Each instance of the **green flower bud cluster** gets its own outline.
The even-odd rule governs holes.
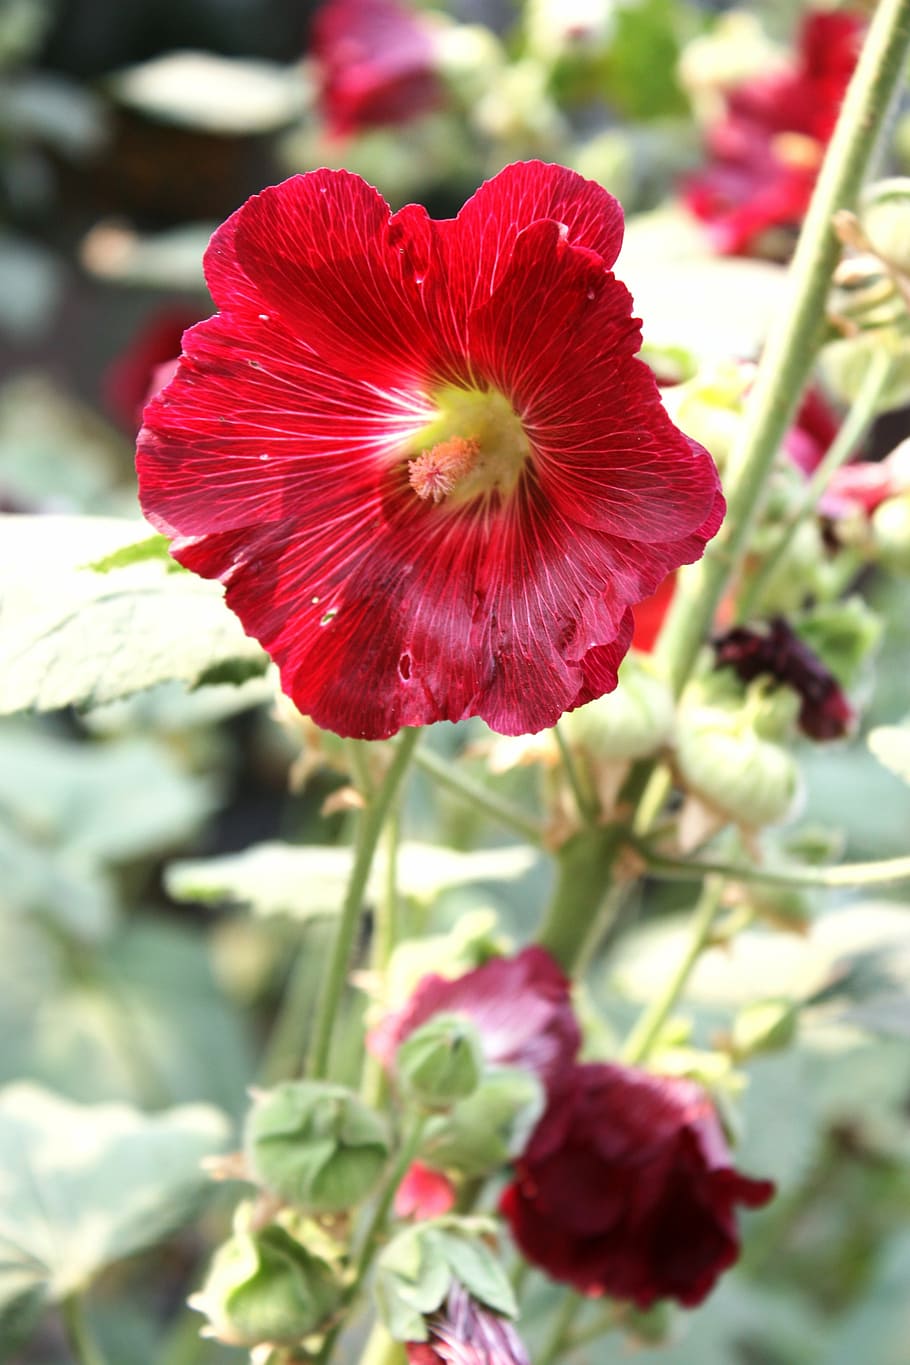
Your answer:
[[[379,1256],[374,1290],[379,1314],[391,1336],[398,1341],[424,1341],[429,1337],[425,1319],[443,1304],[454,1281],[458,1281],[472,1298],[500,1315],[511,1318],[517,1315],[517,1304],[506,1272],[489,1244],[495,1232],[495,1224],[486,1219],[446,1217],[413,1225],[393,1238]]]
[[[472,1095],[456,1104],[445,1114],[432,1118],[426,1128],[420,1158],[439,1170],[454,1170],[469,1178],[480,1177],[502,1169],[523,1150],[546,1105],[543,1085],[533,1073],[516,1068],[501,1067],[489,1070]]]
[[[383,1171],[389,1154],[389,1136],[385,1121],[345,1087],[323,1081],[293,1081],[257,1096],[248,1117],[245,1134],[245,1152],[252,1178],[278,1199],[296,1208],[320,1215],[347,1211],[371,1193]]]
[[[593,772],[599,762],[636,760],[654,753],[668,740],[673,728],[675,707],[671,690],[652,660],[646,656],[633,653],[627,656],[620,669],[618,685],[614,691],[567,714],[562,723],[566,739]]]
[[[712,705],[683,705],[677,724],[676,765],[683,784],[715,810],[749,830],[780,822],[792,811],[799,789],[799,774],[794,760],[786,748],[761,733],[779,735],[787,709],[792,719],[793,699],[781,688],[764,712],[748,706],[736,709]]]
[[[266,1343],[273,1345],[293,1345],[320,1329],[341,1302],[342,1288],[330,1264],[312,1254],[282,1226],[275,1222],[259,1230],[244,1229],[243,1224],[249,1221],[250,1205],[242,1205],[237,1213],[234,1235],[217,1250],[201,1291],[190,1298],[189,1305],[206,1316],[210,1326],[203,1333],[232,1346],[254,1347]]]

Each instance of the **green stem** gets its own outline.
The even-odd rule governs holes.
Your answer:
[[[349,1301],[355,1297],[374,1259],[387,1223],[397,1189],[419,1150],[428,1118],[427,1114],[421,1113],[414,1118],[402,1144],[398,1155],[375,1207],[363,1239],[356,1263],[355,1276],[349,1292]]]
[[[400,736],[394,757],[379,789],[361,814],[351,874],[337,929],[331,957],[316,1017],[308,1074],[315,1079],[325,1078],[328,1068],[332,1030],[346,977],[369,874],[381,831],[421,735],[420,729],[405,729]]]
[[[611,886],[611,869],[621,841],[622,831],[616,826],[581,831],[560,848],[557,856],[558,876],[556,888],[537,936],[537,942],[555,958],[567,973],[572,973],[585,957],[587,945],[596,928],[599,915]]]
[[[573,1322],[586,1301],[584,1297],[574,1292],[567,1292],[553,1323],[550,1335],[536,1359],[536,1365],[553,1365],[568,1344]]]
[[[595,821],[598,811],[598,804],[591,794],[586,790],[573,755],[559,724],[554,727],[553,732],[560,754],[565,775],[573,794],[577,809],[584,823],[590,824]]]
[[[261,1084],[266,1087],[272,1086],[297,1074],[304,1054],[306,1034],[313,997],[319,978],[315,967],[312,943],[307,941],[297,952],[284,987],[277,1016],[268,1037],[258,1070]],[[304,930],[309,940],[310,929],[308,925]]]
[[[672,1011],[681,997],[692,971],[709,940],[720,906],[724,882],[719,878],[710,878],[706,882],[693,911],[688,944],[674,971],[666,981],[660,993],[642,1013],[627,1039],[622,1051],[623,1061],[631,1065],[639,1065],[646,1062]]]
[[[106,1365],[105,1359],[91,1331],[85,1314],[83,1298],[77,1291],[62,1300],[60,1307],[68,1344],[78,1365]]]
[[[517,806],[493,792],[461,771],[452,760],[444,760],[430,750],[424,749],[417,753],[415,764],[442,786],[536,846],[540,846],[543,838],[543,828],[540,822]]]
[[[817,182],[792,263],[789,279],[789,305],[781,309],[780,322],[767,341],[749,401],[740,439],[732,454],[727,485],[728,510],[724,527],[697,566],[679,576],[678,588],[656,650],[678,694],[683,689],[710,628],[725,588],[744,551],[772,464],[802,393],[822,337],[826,296],[840,247],[831,225],[835,211],[853,205],[903,70],[910,45],[910,0],[879,0]]]
[[[405,1365],[405,1351],[403,1346],[389,1335],[381,1321],[377,1319],[374,1323],[360,1358],[360,1365]]]
[[[636,848],[648,862],[648,873],[659,878],[672,879],[700,880],[709,874],[744,883],[755,883],[784,887],[855,888],[872,885],[884,885],[910,880],[910,855],[888,859],[848,863],[830,867],[796,867],[785,869],[767,869],[754,865],[740,865],[700,859],[688,860],[651,854],[644,845],[636,844]]]
[[[374,936],[371,969],[374,976],[384,981],[397,939],[399,914],[397,876],[398,850],[400,831],[400,822],[397,812],[393,812],[385,825],[385,871],[382,893],[377,903],[374,927]],[[372,1054],[366,1053],[361,1091],[365,1102],[373,1107],[380,1107],[384,1100],[387,1086],[385,1069]]]
[[[832,474],[848,460],[875,419],[879,404],[893,373],[893,360],[890,351],[884,349],[875,353],[865,374],[857,396],[827,453],[808,482],[798,505],[783,526],[781,535],[768,551],[761,568],[752,578],[741,597],[738,612],[739,619],[745,619],[757,612],[768,583],[778,573],[783,558],[801,524],[812,513]]]

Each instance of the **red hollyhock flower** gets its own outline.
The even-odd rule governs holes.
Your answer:
[[[431,1335],[426,1343],[408,1343],[406,1348],[409,1365],[531,1365],[526,1349],[511,1323],[481,1306],[456,1282],[451,1290],[445,1307],[426,1321]]]
[[[760,1206],[772,1198],[772,1182],[743,1177],[734,1168],[716,1113],[704,1092],[689,1080],[656,1076],[617,1065],[589,1064],[572,1067],[553,1096],[517,1166],[516,1179],[502,1195],[501,1209],[524,1256],[554,1278],[592,1296],[606,1294],[647,1308],[660,1298],[672,1298],[689,1307],[700,1302],[740,1253],[734,1206]]]
[[[451,981],[433,973],[421,979],[407,1004],[399,1011],[389,1015],[368,1035],[368,1048],[388,1068],[392,1067],[396,1051],[405,1038],[438,1012],[466,1014],[478,1031],[486,1061],[493,1065],[521,1067],[534,1072],[548,1085],[575,1059],[582,1039],[569,994],[570,983],[552,957],[541,947],[530,946],[511,958],[496,958]]]
[[[690,210],[707,225],[718,252],[744,255],[769,228],[797,226],[807,210],[817,174],[858,56],[865,19],[859,13],[818,11],[806,15],[800,33],[796,59],[790,71],[750,79],[726,95],[726,116],[707,132],[708,166],[684,182],[683,197]]]
[[[612,689],[632,632],[632,606],[652,592],[670,569],[699,558],[724,514],[717,473],[707,452],[672,426],[649,369],[634,357],[641,340],[628,292],[609,271],[623,235],[621,206],[602,188],[561,167],[530,163],[509,167],[479,189],[454,220],[435,222],[416,204],[393,214],[377,192],[353,174],[323,170],[295,177],[252,198],[216,233],[205,257],[207,280],[222,313],[188,332],[177,377],[147,408],[137,456],[141,501],[150,522],[174,539],[173,554],[186,567],[227,584],[227,602],[280,666],[283,687],[303,714],[342,735],[381,739],[402,727],[479,715],[496,731],[513,735],[547,728],[564,712]]]
[[[402,124],[444,102],[444,91],[436,69],[433,39],[425,23],[411,10],[390,0],[330,0],[319,9],[314,21],[311,47],[318,66],[321,107],[332,134],[345,135],[378,126]]]
[[[449,1212],[454,1206],[456,1198],[455,1187],[446,1175],[429,1167],[418,1161],[413,1161],[396,1191],[394,1202],[394,1212],[397,1217],[421,1220],[437,1218]]]
[[[821,741],[841,738],[846,734],[854,718],[854,713],[836,679],[819,658],[782,618],[777,617],[762,628],[736,627],[714,640],[717,667],[731,667],[745,683],[765,675],[792,688],[800,698],[799,726],[808,737]]]

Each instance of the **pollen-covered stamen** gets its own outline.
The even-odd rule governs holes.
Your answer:
[[[443,500],[475,465],[480,449],[477,439],[454,436],[424,451],[409,463],[409,483],[420,498],[438,503]]]

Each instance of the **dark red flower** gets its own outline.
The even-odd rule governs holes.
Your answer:
[[[641,340],[628,292],[609,271],[622,237],[622,210],[606,190],[561,167],[530,163],[509,167],[479,189],[454,220],[435,222],[416,204],[392,214],[379,194],[354,174],[322,170],[295,177],[252,198],[216,233],[206,254],[207,280],[222,313],[189,331],[175,381],[147,407],[137,457],[142,505],[152,523],[174,539],[173,554],[186,567],[227,584],[227,602],[280,666],[282,686],[301,711],[338,734],[381,739],[405,727],[478,715],[502,734],[530,733],[552,725],[561,713],[611,690],[632,633],[632,606],[649,595],[672,568],[699,558],[724,514],[717,473],[707,452],[672,426],[648,367],[634,357]]]
[[[589,1064],[572,1067],[553,1096],[516,1168],[516,1179],[504,1192],[500,1207],[524,1256],[553,1277],[588,1295],[606,1294],[645,1308],[666,1297],[692,1307],[707,1295],[721,1272],[736,1261],[739,1251],[735,1205],[761,1206],[774,1194],[771,1182],[744,1177],[735,1170],[717,1116],[704,1091],[688,1080],[656,1076],[617,1065]]]
[[[317,64],[322,111],[332,134],[344,135],[378,126],[402,124],[442,103],[445,93],[437,72],[432,37],[425,21],[407,7],[389,0],[327,0],[314,19],[311,49]]]
[[[141,422],[143,409],[151,397],[173,377],[173,373],[163,368],[171,361],[175,367],[181,348],[181,339],[185,331],[198,321],[200,310],[190,311],[184,308],[173,307],[158,311],[145,321],[127,348],[106,370],[103,381],[104,397],[108,410],[129,432],[135,432]]]
[[[400,1042],[437,1013],[460,1013],[466,1015],[478,1030],[486,1062],[496,1065],[521,1067],[534,1072],[548,1085],[575,1059],[582,1040],[571,1002],[568,979],[550,955],[540,947],[531,945],[512,957],[495,958],[461,976],[450,980],[433,973],[422,978],[405,1007],[385,1017],[367,1038],[370,1051],[390,1069]]]
[[[418,1161],[413,1161],[397,1189],[394,1201],[394,1212],[397,1217],[421,1220],[440,1217],[452,1209],[456,1199],[455,1187],[445,1174],[435,1170]]]
[[[713,641],[717,667],[731,667],[745,683],[765,675],[793,689],[800,698],[799,725],[806,735],[816,740],[829,740],[844,737],[854,718],[854,713],[834,675],[783,618],[777,617],[760,627],[735,627]]]
[[[409,1365],[530,1365],[528,1354],[514,1327],[505,1319],[480,1305],[456,1282],[453,1286],[444,1308],[427,1320],[430,1336],[426,1343],[408,1343],[406,1348]]]
[[[729,254],[746,254],[769,228],[798,226],[806,212],[828,141],[832,135],[841,104],[857,60],[865,19],[859,13],[814,11],[804,16],[795,59],[789,71],[752,78],[726,94],[726,115],[709,129],[707,137],[708,165],[683,183],[683,198],[693,214],[706,223],[717,250]]]

